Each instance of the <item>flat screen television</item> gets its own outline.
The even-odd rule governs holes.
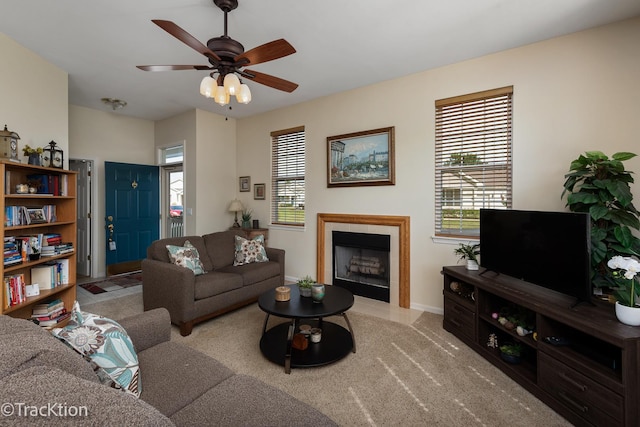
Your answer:
[[[490,271],[507,275],[540,286],[577,298],[576,304],[582,301],[590,301],[592,291],[590,276],[590,219],[588,213],[480,209],[480,265]]]

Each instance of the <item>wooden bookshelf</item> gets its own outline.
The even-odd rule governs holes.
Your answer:
[[[17,264],[5,266],[4,262],[0,264],[3,280],[3,288],[0,294],[0,303],[1,313],[15,317],[31,318],[33,305],[59,299],[63,301],[66,309],[70,312],[76,297],[76,262],[77,232],[76,222],[77,208],[76,194],[77,174],[73,171],[18,163],[6,160],[0,160],[0,187],[4,196],[0,199],[0,207],[3,214],[2,239],[4,243],[6,237],[56,233],[61,235],[63,241],[73,244],[73,252],[31,260],[27,259]],[[25,284],[31,284],[31,268],[61,259],[69,259],[68,283],[63,283],[52,289],[40,289],[40,295],[28,297],[20,303],[12,304],[4,280],[5,276],[23,274]],[[15,225],[7,225],[7,206],[22,206],[39,209],[46,205],[55,205],[56,220],[50,222]],[[26,184],[33,181],[32,177],[38,175],[51,178],[46,193],[18,194],[15,187],[19,184]]]

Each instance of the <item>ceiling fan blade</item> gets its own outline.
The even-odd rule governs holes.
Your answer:
[[[246,69],[239,72],[242,76],[246,78],[256,82],[279,90],[291,93],[298,87],[298,84],[289,81],[270,75],[251,70]]]
[[[217,61],[221,60],[219,56],[183,29],[173,22],[164,20],[153,20],[151,21],[167,32],[193,49],[204,55]]]
[[[254,48],[235,57],[233,61],[243,63],[245,65],[254,65],[278,59],[292,54],[296,52],[295,48],[284,39],[278,39]]]
[[[183,70],[213,70],[214,68],[209,66],[201,65],[146,65],[140,66],[140,65],[135,67],[145,71],[162,71]]]

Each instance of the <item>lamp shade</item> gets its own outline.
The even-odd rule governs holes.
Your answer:
[[[214,98],[216,93],[217,85],[216,80],[209,76],[205,76],[201,81],[200,90],[200,94],[208,98]]]
[[[232,96],[237,94],[240,90],[240,82],[238,77],[233,73],[229,73],[225,75],[223,83],[226,91]]]
[[[230,203],[229,210],[231,212],[238,212],[243,210],[244,208],[242,204],[239,200],[235,199]]]
[[[244,104],[248,104],[251,100],[251,93],[248,85],[244,84],[241,84],[238,93],[236,94],[236,98],[237,102]]]
[[[215,94],[215,102],[222,106],[228,104],[229,100],[229,95],[224,88],[224,86],[218,86],[218,87]]]

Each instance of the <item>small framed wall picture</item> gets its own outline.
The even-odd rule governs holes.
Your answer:
[[[265,200],[265,186],[264,182],[259,184],[254,184],[254,199],[257,200]]]
[[[239,191],[242,192],[249,192],[250,190],[250,177],[248,176],[244,176],[239,178]]]

